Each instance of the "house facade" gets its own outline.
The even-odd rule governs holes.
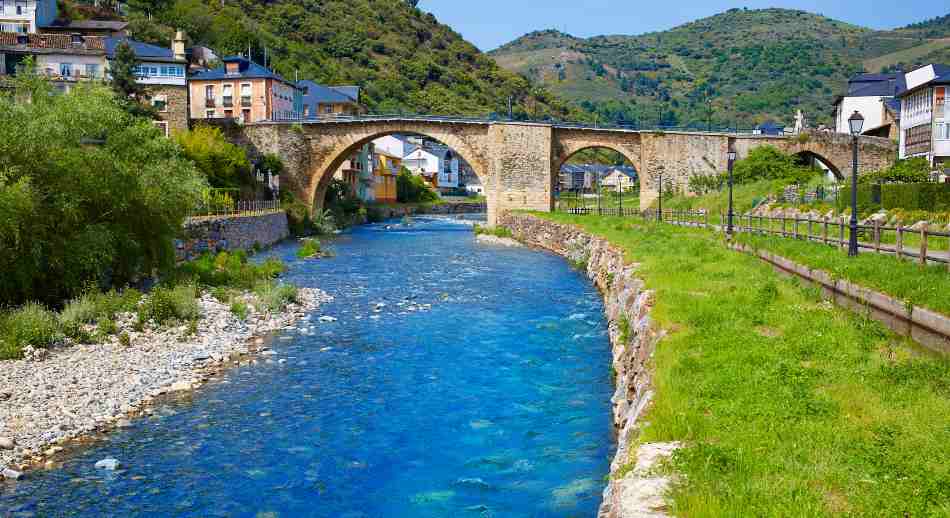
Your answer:
[[[361,113],[363,109],[359,102],[360,88],[355,86],[324,86],[309,80],[297,81],[297,86],[301,93],[300,102],[298,110],[303,118],[313,118],[344,115],[355,115]]]
[[[136,72],[137,82],[145,87],[148,102],[155,108],[159,119],[154,123],[168,136],[175,132],[186,131],[188,127],[188,111],[187,58],[185,52],[185,39],[182,32],[178,31],[172,41],[172,48],[164,48],[140,42],[123,37],[109,37],[104,40],[107,57],[111,61],[115,59],[116,50],[124,43],[129,45],[139,62]]]
[[[863,130],[864,134],[897,138],[899,134],[900,105],[895,98],[906,90],[906,81],[904,72],[887,74],[861,74],[853,77],[849,80],[847,92],[836,99],[834,104],[835,132],[850,134],[848,119],[856,110],[865,118]]]
[[[421,175],[434,188],[441,191],[454,190],[460,187],[460,159],[452,150],[444,146],[429,146],[427,147],[414,147],[403,159],[403,165],[415,175]]]
[[[917,69],[906,74],[907,88],[899,97],[901,104],[901,127],[899,153],[900,158],[923,157],[937,170],[950,170],[950,112],[946,98],[950,95],[950,66],[931,64]]]
[[[51,24],[56,20],[58,13],[56,0],[0,0],[0,32],[8,32],[25,34],[39,32],[40,28]]]
[[[398,137],[390,135],[373,140],[373,197],[376,202],[383,203],[393,203],[397,201],[396,179],[403,165],[402,161],[406,153],[406,142]]]
[[[236,119],[244,123],[250,123],[271,120],[283,120],[299,118],[299,113],[295,112],[295,100],[300,93],[295,84],[286,80],[274,72],[243,57],[233,56],[222,59],[224,65],[216,69],[198,72],[188,79],[188,86],[190,98],[190,118],[195,120],[206,119]]]
[[[79,35],[56,35],[3,32],[0,36],[0,76],[14,76],[31,55],[37,72],[49,79],[56,89],[66,93],[76,82],[88,80],[102,80],[106,78],[108,63],[106,56],[104,39],[96,37],[83,37]]]
[[[603,188],[615,190],[626,191],[633,189],[636,183],[636,173],[632,168],[624,167],[616,167],[610,169],[608,173],[603,178],[600,183]]]

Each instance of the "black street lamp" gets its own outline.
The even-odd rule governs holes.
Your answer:
[[[734,214],[733,193],[733,184],[734,186],[733,175],[734,165],[737,155],[736,151],[734,149],[730,149],[727,153],[728,159],[728,186],[729,190],[728,209],[728,213],[727,234],[730,239],[733,235],[734,230],[733,225]]]
[[[864,119],[858,111],[855,111],[848,120],[849,124],[849,128],[852,136],[852,170],[851,193],[851,215],[850,222],[849,257],[853,257],[857,256],[859,252],[858,241],[857,196],[858,156],[858,137],[861,133],[864,121]]]

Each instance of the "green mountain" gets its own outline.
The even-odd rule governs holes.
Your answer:
[[[547,86],[554,93],[575,101],[604,120],[638,121],[651,125],[659,120],[668,125],[736,125],[747,127],[774,118],[790,124],[796,110],[801,108],[813,122],[831,123],[833,97],[844,89],[848,77],[865,69],[875,72],[930,61],[949,61],[950,15],[892,31],[874,31],[803,11],[780,9],[732,10],[668,30],[635,36],[604,36],[582,39],[555,31],[533,32],[489,53],[501,66]]]
[[[435,17],[414,7],[414,1],[394,0],[128,0],[127,17],[133,37],[143,41],[168,46],[175,28],[185,29],[192,43],[212,47],[220,56],[247,53],[249,46],[255,61],[263,64],[266,50],[268,64],[285,77],[307,79],[330,85],[354,84],[363,87],[363,100],[373,112],[394,112],[472,115],[507,113],[508,96],[514,97],[517,112],[523,116],[569,118],[580,112],[519,75],[506,71],[449,27],[438,22]],[[66,0],[65,11],[81,17],[108,17],[110,13],[91,8],[92,0]]]

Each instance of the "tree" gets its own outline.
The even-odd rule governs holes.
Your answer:
[[[413,175],[407,168],[402,167],[397,177],[397,201],[401,203],[416,203],[437,201],[438,195],[433,191],[430,188],[420,176]]]
[[[807,168],[798,166],[793,156],[787,154],[772,146],[761,146],[752,149],[746,158],[736,161],[734,165],[734,179],[736,183],[747,183],[759,180],[783,180],[789,183],[801,183],[810,179],[815,173]]]
[[[123,41],[116,47],[115,56],[110,65],[111,86],[119,101],[126,111],[135,116],[154,118],[156,112],[150,106],[146,106],[143,102],[146,94],[145,89],[137,80],[136,69],[139,63],[134,51],[127,42]]]
[[[48,82],[28,72],[14,79],[15,97],[0,97],[0,300],[0,305],[15,305],[31,300],[56,305],[86,289],[90,284],[121,286],[161,268],[174,265],[173,239],[178,236],[186,213],[195,206],[206,184],[192,163],[182,157],[180,149],[147,120],[129,115],[111,90],[101,85],[78,84],[66,94],[56,95]],[[12,99],[30,98],[31,102],[16,102]]]
[[[212,187],[221,188],[236,188],[251,181],[250,174],[250,163],[244,149],[227,141],[220,128],[200,124],[191,131],[181,132],[174,137],[183,150],[184,156],[193,161],[199,170],[203,173]]]

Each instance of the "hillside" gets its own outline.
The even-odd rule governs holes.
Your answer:
[[[305,78],[328,84],[354,84],[363,87],[365,104],[374,112],[414,112],[444,114],[484,115],[506,112],[508,95],[516,99],[516,112],[523,116],[568,118],[578,115],[578,111],[559,101],[543,88],[538,88],[522,77],[506,71],[451,29],[403,0],[214,0],[128,0],[128,16],[132,36],[141,40],[167,46],[175,27],[184,29],[193,43],[212,47],[221,56],[247,52],[250,45],[255,61],[263,63],[266,47],[269,64],[287,78]],[[81,15],[90,11],[76,8],[76,4],[93,1],[67,1],[67,10]]]
[[[874,31],[806,12],[782,9],[732,10],[665,31],[633,36],[604,36],[582,39],[555,31],[534,32],[489,53],[501,66],[550,87],[551,91],[598,113],[601,120],[635,120],[651,125],[660,120],[667,125],[736,125],[747,127],[774,118],[790,124],[797,108],[804,110],[812,122],[830,123],[832,98],[843,89],[848,77],[863,70],[868,63],[886,67],[942,58],[948,46],[934,40],[950,36],[950,17],[939,18],[892,31]]]

